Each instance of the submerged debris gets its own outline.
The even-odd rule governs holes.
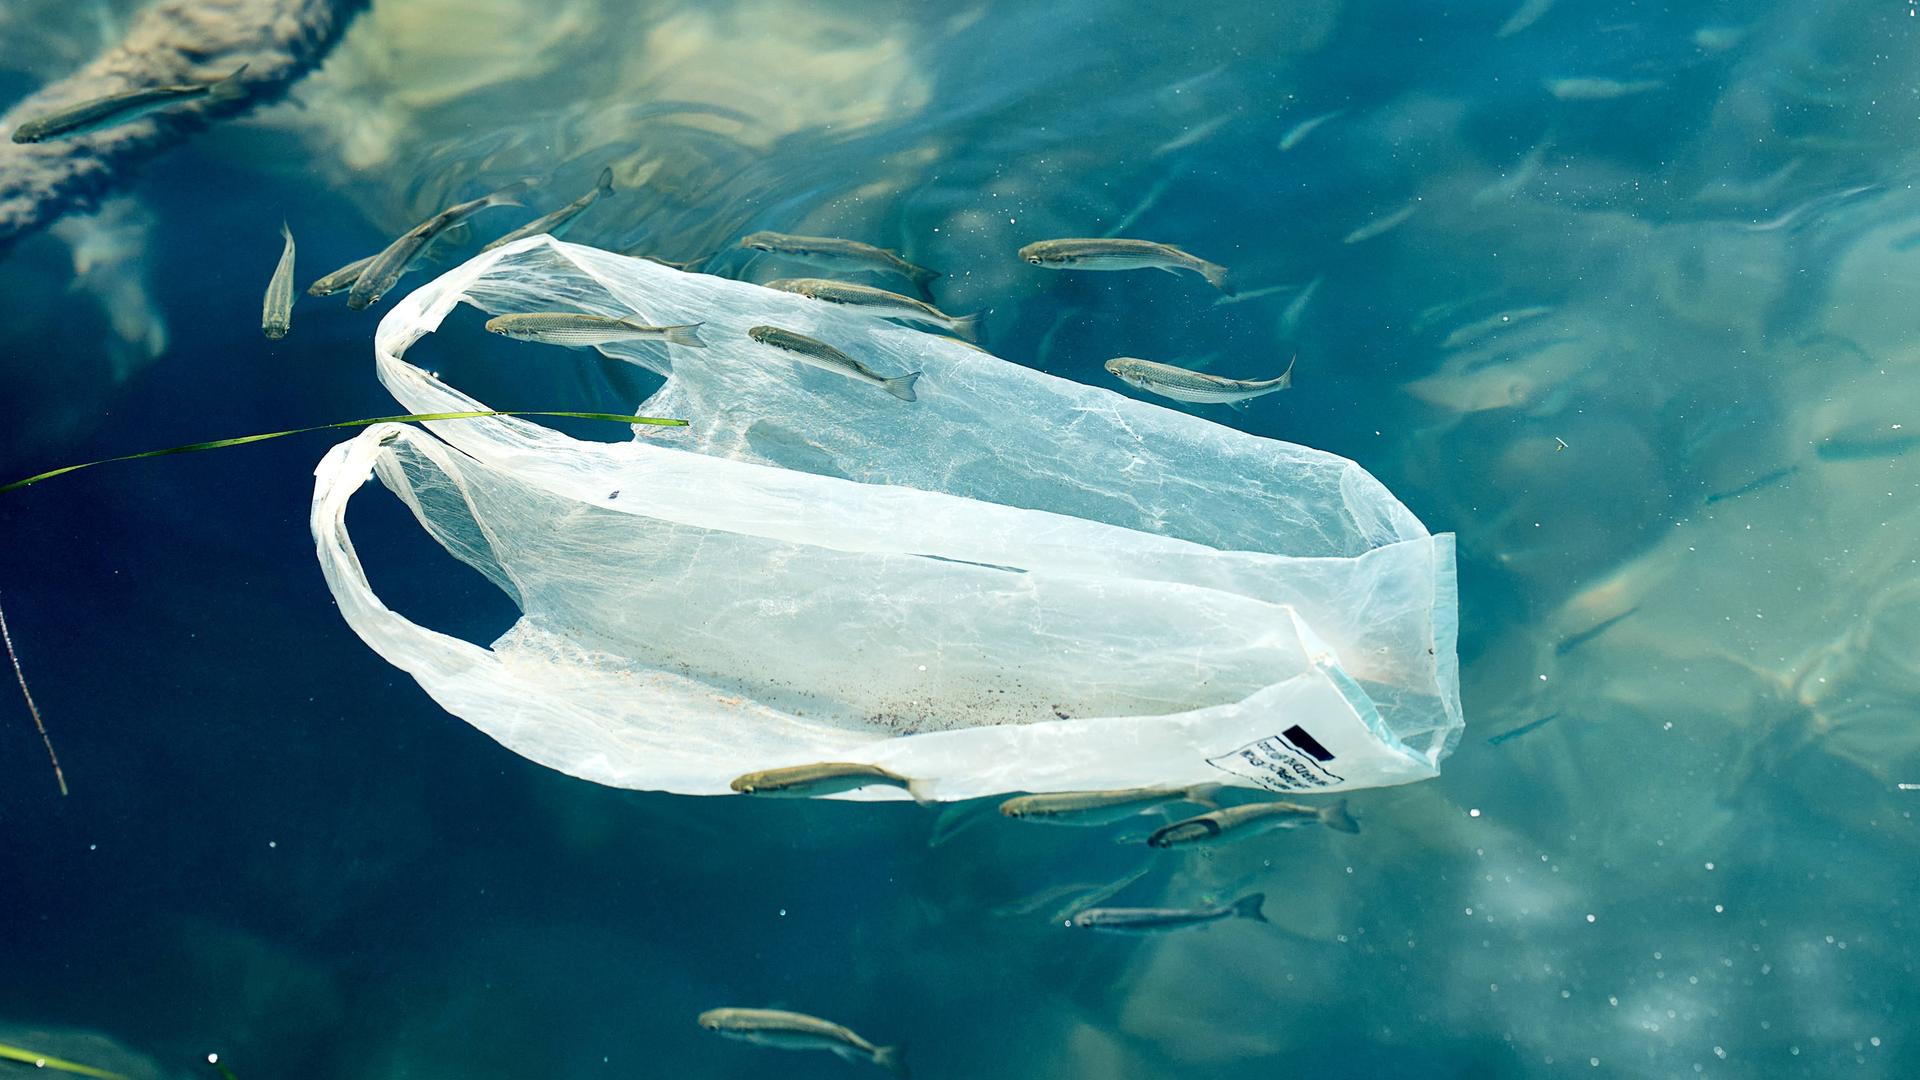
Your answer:
[[[71,211],[92,209],[131,173],[130,166],[171,146],[208,121],[233,115],[278,96],[322,59],[364,4],[363,0],[161,0],[143,8],[118,42],[69,76],[49,84],[0,115],[0,129],[11,129],[32,118],[136,86],[178,84],[223,74],[246,62],[245,97],[219,100],[204,97],[153,116],[147,123],[117,127],[108,137],[56,141],[25,146],[0,142],[0,255],[20,238]]]

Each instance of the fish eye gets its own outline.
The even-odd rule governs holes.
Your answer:
[[[1028,256],[1028,262],[1035,265],[1040,265],[1043,263],[1043,259],[1037,255]]]

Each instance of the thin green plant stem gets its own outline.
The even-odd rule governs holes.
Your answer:
[[[38,1068],[48,1069],[96,1078],[96,1080],[129,1080],[124,1075],[60,1059],[33,1051],[0,1043],[0,1060],[10,1060]]]
[[[381,423],[401,423],[483,418],[504,416],[527,417],[557,417],[653,426],[686,427],[686,420],[587,412],[549,411],[489,410],[377,417],[197,443],[125,455],[53,469],[0,486],[0,493],[10,492],[65,474],[99,465],[148,458],[204,451],[265,441],[289,436],[336,429],[363,427]]]

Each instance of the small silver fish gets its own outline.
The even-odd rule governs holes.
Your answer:
[[[774,280],[765,287],[805,296],[823,302],[855,308],[878,316],[933,324],[947,329],[967,341],[978,341],[978,315],[952,316],[923,301],[874,287],[816,278]]]
[[[1702,26],[1692,34],[1690,40],[1698,47],[1708,52],[1719,52],[1731,48],[1740,43],[1748,32],[1746,28],[1718,25]]]
[[[1290,128],[1279,141],[1278,147],[1282,152],[1290,151],[1316,129],[1344,113],[1346,109],[1336,109],[1304,120]]]
[[[676,262],[630,250],[624,253],[653,263],[686,273],[702,273],[709,260],[707,257],[700,257],[682,262]]]
[[[1608,100],[1647,92],[1662,87],[1662,81],[1657,79],[1623,80],[1593,77],[1573,77],[1548,80],[1545,84],[1547,91],[1560,100],[1575,101]]]
[[[1009,818],[1051,824],[1078,826],[1097,826],[1115,823],[1170,802],[1187,802],[1212,808],[1219,785],[1202,785],[1186,789],[1159,787],[1036,794],[1011,798],[1000,804],[1000,813]]]
[[[318,279],[310,285],[306,291],[308,295],[318,297],[331,295],[351,288],[365,270],[378,257],[377,253],[355,261]]]
[[[1343,244],[1358,244],[1382,235],[1403,224],[1416,213],[1421,203],[1416,200],[1392,212],[1375,218],[1354,229],[1342,238]]]
[[[530,236],[546,234],[557,238],[563,236],[578,216],[599,199],[613,192],[611,167],[606,167],[600,174],[595,188],[566,206],[511,231],[483,247],[482,253]]]
[[[1294,362],[1279,376],[1264,380],[1240,380],[1211,375],[1171,365],[1130,357],[1119,357],[1106,362],[1105,369],[1126,383],[1140,390],[1177,400],[1206,404],[1227,404],[1239,407],[1252,398],[1290,388]]]
[[[1513,310],[1500,312],[1481,320],[1456,328],[1441,343],[1442,349],[1454,349],[1476,342],[1497,332],[1534,318],[1551,313],[1553,309],[1547,306],[1534,306]]]
[[[1520,32],[1535,23],[1551,9],[1555,0],[1524,0],[1521,4],[1496,32],[1496,38],[1504,38]]]
[[[291,308],[293,304],[293,278],[295,258],[295,243],[287,224],[283,221],[281,230],[284,240],[283,251],[265,293],[263,304],[262,329],[267,339],[276,340],[283,338],[290,329]]]
[[[777,768],[753,772],[741,776],[730,782],[730,788],[737,793],[773,797],[809,798],[841,793],[876,785],[902,788],[919,798],[919,788],[915,781],[878,766],[863,763],[827,762]]]
[[[1283,311],[1278,324],[1278,332],[1283,340],[1293,337],[1300,325],[1310,303],[1324,277],[1317,276],[1295,297],[1291,300]]]
[[[1202,926],[1227,919],[1242,918],[1264,923],[1268,921],[1262,910],[1265,898],[1264,893],[1252,893],[1230,904],[1198,908],[1091,908],[1081,911],[1072,917],[1071,926],[1120,933],[1149,934]]]
[[[132,121],[159,110],[186,102],[203,99],[211,103],[242,99],[247,92],[239,80],[248,65],[242,65],[226,77],[209,83],[152,87],[119,93],[95,99],[40,117],[32,118],[18,125],[10,137],[15,144],[36,143],[59,137],[85,134]]]
[[[1215,287],[1230,295],[1235,292],[1226,268],[1200,258],[1172,245],[1135,239],[1111,238],[1071,238],[1034,242],[1019,249],[1018,256],[1029,264],[1055,269],[1115,271],[1152,268],[1174,273],[1182,269],[1199,274]]]
[[[1493,202],[1511,200],[1529,186],[1540,172],[1549,143],[1543,142],[1533,147],[1510,169],[1475,193],[1470,200],[1470,205],[1479,206]]]
[[[914,384],[923,373],[916,371],[891,378],[884,377],[837,349],[825,343],[790,330],[772,326],[752,326],[747,335],[758,343],[783,351],[800,362],[876,385],[897,398],[910,402],[917,400]]]
[[[487,331],[515,339],[574,347],[589,347],[625,341],[663,341],[670,344],[704,349],[705,344],[698,334],[701,323],[667,326],[652,326],[629,319],[574,312],[534,312],[501,315],[488,320],[484,327]]]
[[[534,183],[529,178],[480,198],[457,204],[438,213],[408,231],[379,253],[355,281],[350,290],[348,305],[351,309],[362,310],[379,300],[411,266],[414,261],[435,238],[480,210],[499,205],[520,205],[518,196]]]
[[[730,1038],[774,1048],[797,1050],[825,1050],[850,1061],[867,1061],[905,1079],[908,1074],[902,1051],[896,1047],[876,1046],[844,1026],[803,1014],[780,1010],[745,1008],[716,1008],[701,1013],[697,1021],[702,1028]]]
[[[1301,828],[1318,824],[1341,832],[1359,833],[1359,825],[1348,813],[1346,799],[1318,807],[1283,801],[1256,802],[1211,812],[1164,826],[1149,836],[1147,843],[1155,848],[1192,847],[1220,844],[1279,829]]]
[[[860,242],[836,238],[800,236],[761,230],[748,235],[739,242],[741,247],[777,255],[796,261],[832,268],[890,272],[907,277],[925,297],[932,281],[940,277],[941,273],[909,263],[896,252]]]
[[[1077,883],[1053,887],[1013,903],[994,908],[992,913],[1000,917],[1032,915],[1044,908],[1051,908],[1046,921],[1054,923],[1064,923],[1082,910],[1099,905],[1144,877],[1154,869],[1154,862],[1150,859],[1132,873],[1113,881],[1101,883]]]

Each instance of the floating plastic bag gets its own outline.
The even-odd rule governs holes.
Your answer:
[[[701,322],[708,349],[616,344],[602,350],[669,376],[637,412],[689,419],[688,429],[643,429],[628,443],[583,442],[513,417],[372,428],[333,449],[319,465],[311,520],[322,568],[348,624],[445,707],[521,755],[572,775],[619,787],[716,794],[746,771],[818,761],[866,761],[917,779],[938,800],[1002,793],[1224,782],[1285,792],[1400,784],[1433,776],[1460,731],[1452,535],[1433,535],[1355,463],[1014,365],[962,344],[797,296],[540,237],[485,253],[405,298],[380,322],[375,351],[380,379],[409,412],[486,408],[400,357],[463,300],[490,314],[558,309],[631,316],[656,325]],[[422,628],[384,606],[369,586],[344,525],[347,501],[374,474],[449,552],[484,573],[516,602],[524,617],[488,648]],[[913,403],[754,344],[745,332],[767,323],[829,341],[884,374],[924,371]],[[577,364],[573,351],[529,344],[527,363]],[[905,798],[896,788],[872,788],[855,797]]]

